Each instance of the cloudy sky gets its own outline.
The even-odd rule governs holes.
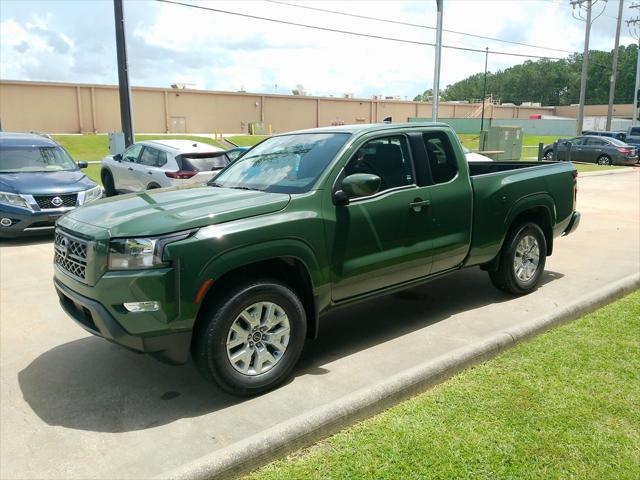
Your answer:
[[[300,83],[313,95],[341,95],[347,91],[362,99],[378,94],[411,98],[432,86],[434,47],[327,32],[149,0],[124,0],[131,83],[136,86],[166,87],[175,82],[192,84],[193,88],[287,94]],[[112,0],[0,0],[0,79],[116,84],[117,78],[113,4]],[[583,51],[584,23],[573,18],[569,0],[444,0],[444,29],[569,51]],[[435,41],[435,30],[338,15],[261,0],[213,1],[179,0],[186,3],[223,10],[387,37],[430,43]],[[436,0],[408,1],[305,1],[285,0],[289,3],[429,26],[436,25]],[[484,54],[443,48],[441,87],[484,69]],[[494,51],[563,57],[565,52],[504,43],[444,32],[442,44]],[[599,0],[594,7],[594,13],[604,12],[592,25],[591,49],[612,50],[614,42],[618,0]],[[489,70],[494,71],[522,62],[525,58],[489,54]],[[623,21],[639,14],[639,9],[630,10],[631,1],[625,1]],[[621,44],[628,45],[634,41],[623,22]]]

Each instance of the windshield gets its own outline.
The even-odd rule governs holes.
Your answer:
[[[0,145],[0,173],[35,172],[46,172],[70,170],[75,170],[78,168],[76,164],[62,148],[55,146],[38,147],[30,146],[8,146]]]
[[[215,178],[210,185],[231,188],[251,189],[282,193],[301,193],[309,191],[318,178],[350,136],[346,133],[317,133],[315,134],[298,134],[286,135],[269,138],[250,150]]]
[[[181,169],[195,171],[207,171],[218,170],[223,168],[230,163],[228,158],[223,151],[218,153],[185,154],[181,155],[182,163]]]

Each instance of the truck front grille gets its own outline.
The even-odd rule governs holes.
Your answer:
[[[67,235],[58,230],[55,234],[54,245],[55,252],[54,255],[54,263],[64,270],[70,275],[83,282],[86,283],[86,275],[87,261],[89,250],[89,243]]]
[[[56,195],[34,195],[34,198],[41,209],[54,209],[59,208],[72,207],[76,206],[77,198],[77,192],[72,194]]]

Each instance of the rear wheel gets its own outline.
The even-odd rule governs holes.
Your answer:
[[[492,283],[498,288],[514,295],[521,295],[529,293],[537,288],[540,279],[545,265],[547,250],[546,242],[543,232],[537,224],[532,222],[528,222],[518,226],[510,232],[501,251],[498,270],[489,272]]]
[[[107,170],[102,170],[101,177],[105,193],[107,197],[115,196],[117,193],[115,189],[114,181],[111,172]]]
[[[611,159],[606,155],[602,155],[598,157],[596,163],[599,165],[604,166],[608,166],[612,164]]]
[[[202,314],[200,326],[194,334],[192,353],[197,367],[206,378],[216,383],[227,392],[237,395],[254,395],[271,389],[288,379],[301,353],[306,337],[306,317],[304,308],[299,298],[287,285],[271,280],[263,280],[244,284],[222,295],[219,301],[211,303]]]

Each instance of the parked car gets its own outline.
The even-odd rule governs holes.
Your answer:
[[[132,145],[121,154],[105,156],[101,163],[101,177],[107,196],[111,196],[118,193],[142,191],[150,189],[197,183],[205,183],[231,162],[223,150],[205,143],[186,140],[173,140],[168,139],[138,142]]]
[[[494,161],[494,160],[486,156],[471,151],[471,150],[464,146],[462,146],[463,151],[467,160],[467,161],[471,162],[484,161]]]
[[[581,219],[575,209],[577,173],[574,164],[554,162],[467,162],[455,133],[448,125],[436,123],[349,125],[308,130],[268,137],[202,187],[163,189],[108,199],[72,212],[59,221],[55,243],[55,284],[62,308],[86,330],[114,342],[174,364],[186,363],[191,353],[202,374],[233,394],[247,395],[262,392],[283,382],[291,374],[307,338],[318,336],[320,316],[334,308],[414,286],[466,267],[481,266],[496,287],[517,296],[531,292],[539,284],[547,257],[554,249],[554,237],[573,232]],[[69,260],[62,255],[67,247],[86,252],[82,258]]]
[[[640,126],[632,126],[628,128],[626,135],[625,142],[636,147],[640,147]]]
[[[53,232],[55,222],[60,216],[78,206],[88,203],[101,197],[103,192],[101,187],[87,177],[80,169],[88,167],[86,162],[74,162],[67,152],[52,139],[36,134],[0,132],[0,236],[5,238]]]
[[[613,131],[592,131],[583,131],[582,134],[584,136],[603,136],[617,139],[621,141],[625,142],[626,134],[625,132]]]
[[[638,163],[638,148],[616,139],[599,136],[580,136],[569,139],[559,139],[557,142],[558,149],[557,156],[557,160],[563,161],[567,160],[567,143],[571,141],[571,161],[590,163],[595,163],[599,165],[633,165]],[[543,154],[545,160],[551,160],[553,157],[553,144],[544,147]]]
[[[231,163],[237,160],[251,148],[252,147],[248,147],[244,146],[242,147],[236,147],[226,150],[225,152]]]

